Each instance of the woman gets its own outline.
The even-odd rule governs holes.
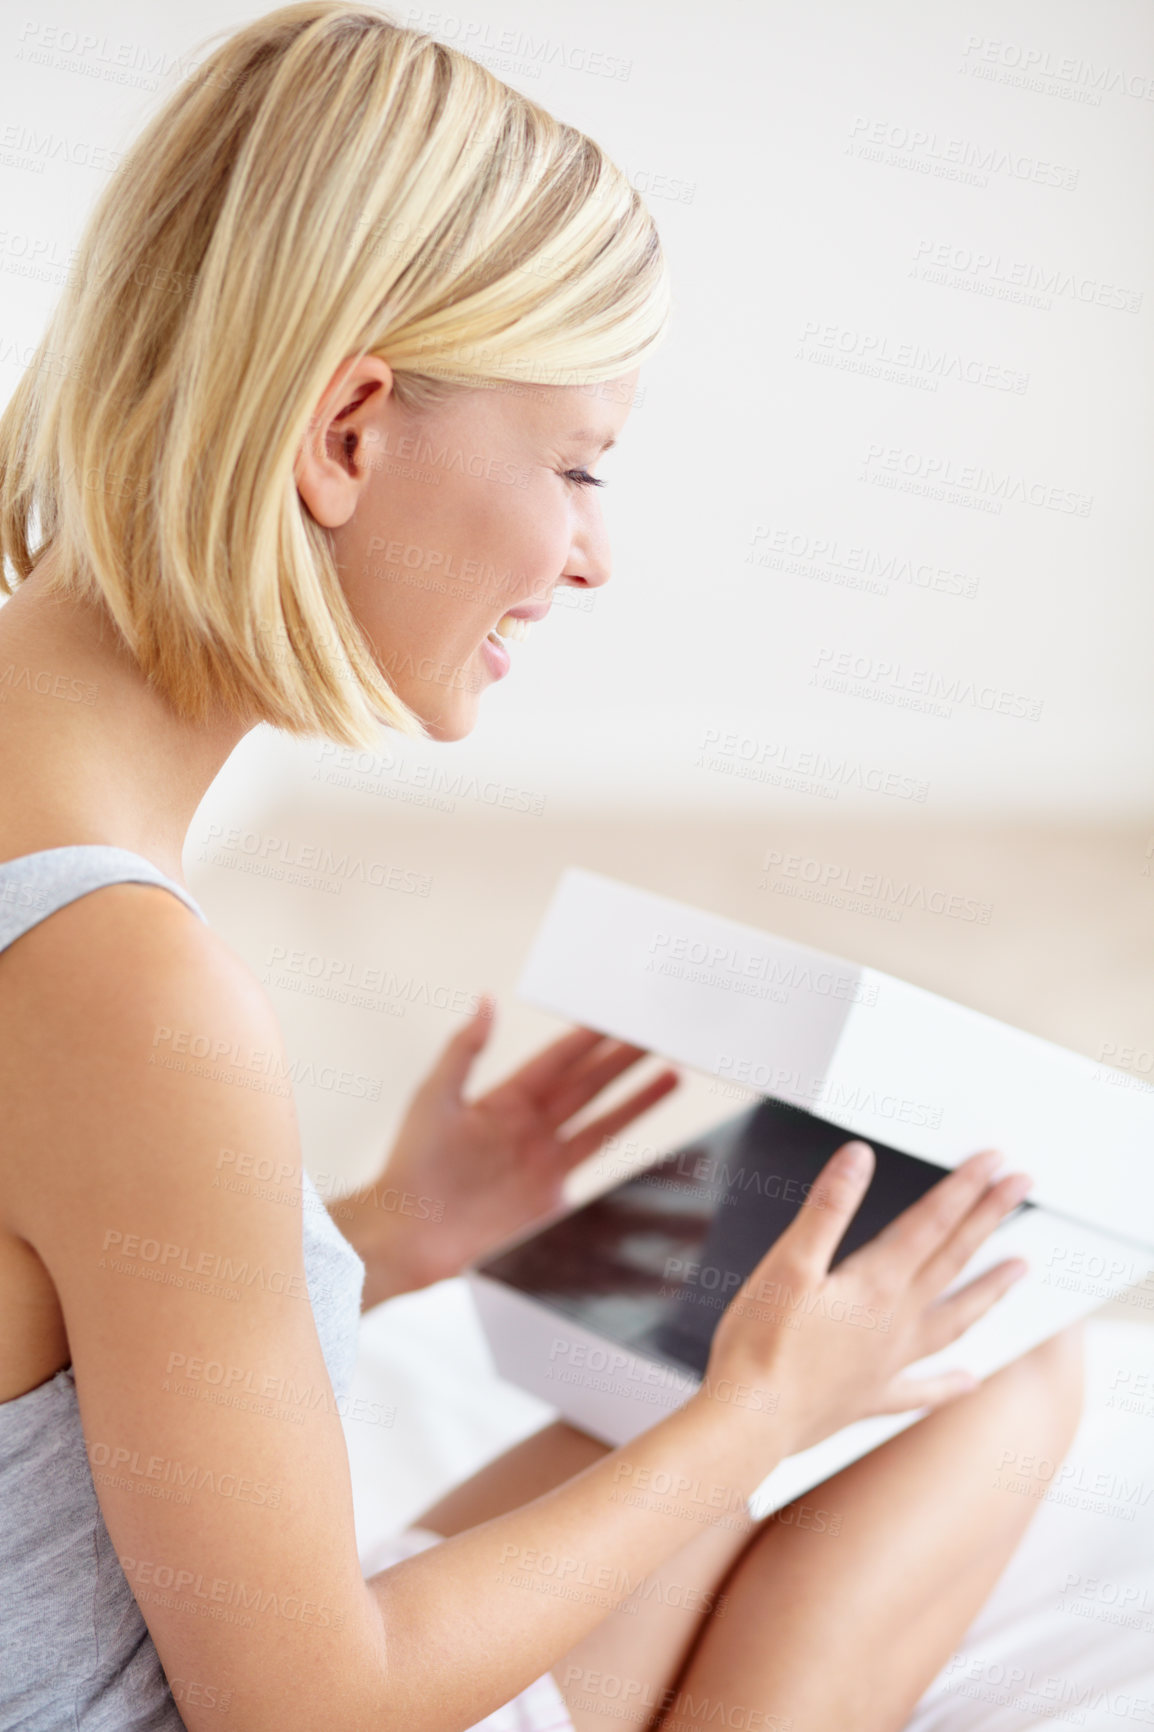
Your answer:
[[[483,692],[509,667],[503,640],[546,611],[556,587],[603,585],[610,562],[591,466],[622,431],[639,370],[668,323],[666,272],[650,216],[602,151],[459,54],[363,5],[310,0],[261,17],[223,42],[149,124],[96,208],[53,325],[0,423],[0,537],[14,592],[0,614],[0,999],[5,1122],[0,1283],[11,1324],[0,1357],[0,1595],[6,1643],[0,1721],[36,1729],[242,1726],[249,1732],[604,1726],[899,1727],[974,1615],[1018,1542],[1033,1504],[995,1488],[992,1463],[1005,1447],[1060,1458],[1077,1419],[1077,1343],[1058,1338],[976,1388],[957,1376],[914,1381],[902,1369],[958,1336],[1022,1271],[1006,1263],[945,1300],[942,1291],[1029,1185],[985,1151],[964,1162],[876,1241],[829,1271],[830,1258],[869,1181],[871,1151],[848,1143],[720,1322],[702,1391],[626,1448],[612,1452],[562,1424],[545,1428],[435,1506],[368,1583],[358,1570],[344,1441],[335,1407],[351,1370],[359,1302],[441,1278],[558,1203],[564,1172],[671,1087],[667,1072],[576,1136],[561,1128],[641,1053],[577,1028],[474,1103],[461,1090],[491,1021],[484,1003],[418,1092],[388,1166],[388,1182],[446,1200],[441,1223],[374,1208],[372,1186],[340,1206],[341,1237],[302,1171],[281,1035],[268,997],[183,886],[181,847],[193,813],[234,746],[254,724],[371,747],[384,726],[449,741],[472,730]],[[744,1500],[778,1460],[865,1414],[924,1407],[931,1415],[809,1496],[839,1522],[807,1522],[799,1505],[755,1525]],[[238,1150],[296,1177],[295,1202],[219,1181]],[[701,1488],[702,1522],[654,1492],[674,1478]],[[325,1394],[288,1415],[261,1396],[291,1383]],[[223,1367],[208,1401],[180,1377],[194,1365]],[[847,1327],[847,1307],[893,1317],[888,1331]],[[785,1283],[803,1302],[787,1320],[765,1300]]]

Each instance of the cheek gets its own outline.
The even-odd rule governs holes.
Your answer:
[[[478,586],[478,607],[491,613],[493,604],[515,606],[526,601],[546,597],[565,571],[571,540],[570,514],[553,478],[543,477],[544,485],[533,476],[526,486],[492,486],[490,497],[484,501],[475,524],[477,549],[487,581]]]

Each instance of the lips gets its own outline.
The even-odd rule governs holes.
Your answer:
[[[507,641],[524,642],[528,637],[530,624],[544,618],[550,610],[552,599],[537,603],[529,603],[507,611],[487,635],[489,640],[499,645]]]
[[[537,603],[525,604],[517,608],[508,610],[503,617],[521,619],[532,622],[544,619],[551,609],[552,601],[551,596],[550,599]]]

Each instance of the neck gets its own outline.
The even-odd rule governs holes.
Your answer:
[[[71,843],[102,843],[137,851],[183,885],[182,848],[194,814],[219,771],[250,726],[223,713],[200,723],[184,719],[145,681],[104,605],[47,594],[43,560],[0,610],[0,860]]]

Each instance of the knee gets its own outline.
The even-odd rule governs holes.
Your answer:
[[[995,1374],[995,1378],[1021,1399],[1035,1418],[1057,1432],[1071,1438],[1082,1412],[1084,1397],[1084,1339],[1082,1323],[1076,1323],[1048,1338]]]

